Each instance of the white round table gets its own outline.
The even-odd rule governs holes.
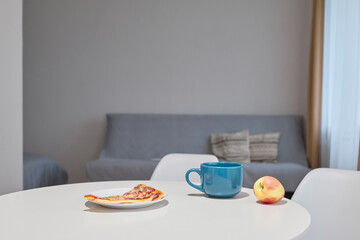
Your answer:
[[[1,217],[0,222],[0,237],[7,240],[16,239],[39,240],[64,239],[95,240],[107,239],[139,239],[143,240],[156,239],[218,239],[291,239],[303,233],[309,226],[311,219],[309,214],[302,206],[286,198],[275,204],[262,204],[257,201],[251,189],[243,188],[242,192],[233,198],[229,199],[210,198],[189,186],[186,182],[117,181],[115,182],[101,182],[72,184],[28,190],[0,196]],[[161,190],[167,195],[166,200],[145,208],[135,209],[108,209],[87,201],[83,198],[84,194],[98,190],[109,188],[118,188],[133,187],[141,182]]]

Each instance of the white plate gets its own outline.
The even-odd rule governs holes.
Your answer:
[[[154,204],[162,201],[165,200],[166,196],[164,196],[164,198],[157,200],[148,202],[130,203],[117,204],[111,203],[101,203],[93,201],[87,200],[89,201],[102,206],[110,208],[124,209],[141,208],[150,206]],[[106,197],[116,195],[121,195],[129,191],[134,188],[115,188],[111,189],[105,189],[89,193],[90,194],[99,197]]]

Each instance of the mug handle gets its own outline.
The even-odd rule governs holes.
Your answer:
[[[197,173],[201,176],[201,170],[198,168],[193,168],[189,170],[186,173],[185,177],[188,184],[194,188],[202,192],[204,192],[204,191],[201,185],[197,185],[192,183],[189,178],[189,174],[192,172],[196,172]]]

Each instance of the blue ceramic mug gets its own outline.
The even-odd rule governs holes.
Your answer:
[[[241,164],[232,162],[209,162],[207,163],[202,163],[200,168],[195,168],[188,170],[185,176],[186,180],[188,184],[196,189],[201,191],[212,197],[229,198],[234,196],[238,194],[241,190],[243,182],[243,167]],[[199,173],[201,181],[201,185],[197,185],[192,183],[189,179],[189,173],[194,172]]]

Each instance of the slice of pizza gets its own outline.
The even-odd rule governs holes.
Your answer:
[[[104,203],[111,203],[118,204],[129,203],[146,202],[158,200],[164,198],[165,194],[159,190],[143,184],[139,184],[131,190],[127,192],[122,195],[117,195],[105,197],[98,197],[94,195],[88,194],[90,195],[85,195],[84,198],[88,200],[93,202]]]

